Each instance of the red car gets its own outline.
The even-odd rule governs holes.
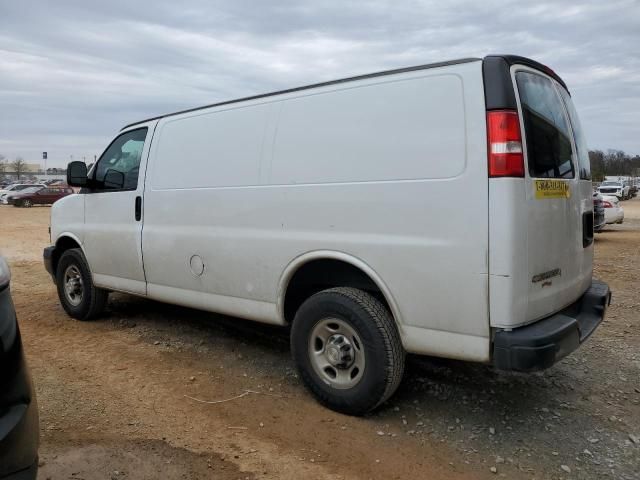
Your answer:
[[[34,205],[49,205],[54,203],[61,198],[74,193],[73,189],[69,187],[38,187],[40,188],[34,187],[11,195],[7,197],[7,203],[12,204],[17,207],[30,207]]]

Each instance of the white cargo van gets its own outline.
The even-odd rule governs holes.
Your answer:
[[[56,281],[62,306],[73,317],[84,321],[99,314],[112,290],[271,324],[291,325],[291,350],[303,380],[320,402],[338,411],[363,415],[390,397],[402,378],[405,352],[489,363],[500,369],[528,371],[549,367],[582,343],[600,323],[610,299],[609,287],[592,279],[593,237],[593,204],[587,147],[566,85],[550,68],[520,56],[488,56],[382,72],[226,102],[145,120],[123,128],[89,172],[81,161],[69,164],[68,184],[83,187],[81,193],[59,200],[51,210],[52,246],[44,250],[46,268]]]

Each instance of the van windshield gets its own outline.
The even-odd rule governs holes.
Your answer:
[[[571,133],[562,102],[551,80],[541,75],[522,71],[515,74],[518,88],[524,123],[529,173],[531,177],[546,178],[574,178],[574,171],[572,155]]]

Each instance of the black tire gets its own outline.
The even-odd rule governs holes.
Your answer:
[[[59,299],[61,304],[66,312],[73,318],[83,321],[89,320],[95,318],[103,311],[108,299],[108,291],[95,287],[92,280],[92,276],[84,255],[80,249],[76,248],[67,250],[63,253],[58,263],[56,271],[56,282]],[[65,276],[67,271],[73,271],[74,266],[82,282],[82,294],[80,299],[77,304],[74,304],[65,292]]]
[[[358,289],[346,287],[339,287],[325,290],[315,294],[306,300],[297,311],[291,330],[291,346],[292,354],[302,380],[320,403],[333,410],[350,415],[363,415],[373,410],[387,400],[396,390],[403,376],[405,360],[405,354],[394,319],[383,303],[367,292]],[[366,362],[361,376],[355,385],[346,389],[334,387],[317,373],[311,362],[310,344],[312,333],[315,327],[328,319],[337,319],[346,324],[357,333]]]
[[[32,207],[33,203],[31,200],[27,199],[21,201],[21,206],[28,208]]]
[[[22,207],[22,202],[18,200],[16,200],[13,205],[15,206],[13,207]]]

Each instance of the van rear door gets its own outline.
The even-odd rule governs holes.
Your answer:
[[[569,94],[561,79],[545,66],[522,57],[493,56],[485,58],[483,65],[489,141],[489,244],[489,297],[491,326],[502,328],[514,328],[551,315],[576,301],[591,285],[593,249],[593,205],[588,153],[580,125]],[[497,131],[498,141],[491,140]]]
[[[517,96],[525,157],[525,196],[527,216],[528,299],[525,320],[529,322],[550,315],[574,302],[591,284],[593,249],[593,212],[592,189],[588,165],[588,155],[577,116],[567,90],[555,80],[541,72],[525,67],[514,67],[513,75]]]

